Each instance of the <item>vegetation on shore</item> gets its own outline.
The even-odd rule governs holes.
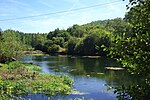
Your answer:
[[[0,66],[0,96],[1,98],[6,96],[10,96],[10,94],[12,98],[15,96],[25,95],[27,94],[42,93],[50,96],[60,94],[69,94],[67,93],[71,92],[71,88],[73,81],[72,79],[67,76],[57,75],[45,74],[41,74],[39,73],[40,69],[40,67],[32,64],[24,64],[20,62],[16,61],[17,62],[11,62],[7,64],[0,64],[1,68]]]

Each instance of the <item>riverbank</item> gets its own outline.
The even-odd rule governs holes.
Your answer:
[[[17,97],[22,95],[31,94],[36,94],[41,93],[45,94],[49,96],[51,96],[59,94],[69,94],[69,91],[70,93],[72,89],[71,87],[73,83],[73,80],[67,76],[58,75],[46,74],[41,74],[40,72],[41,68],[42,67],[31,64],[27,64],[16,61],[15,62],[11,62],[7,64],[0,64],[0,97],[4,97],[9,95],[10,96],[11,94],[11,97],[17,96]]]
[[[33,50],[31,51],[24,51],[22,52],[26,55],[33,55],[31,54],[35,55],[33,54],[37,55],[40,54],[38,55],[42,54],[46,54],[45,53],[39,50]]]

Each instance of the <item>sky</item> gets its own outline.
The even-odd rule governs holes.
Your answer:
[[[107,19],[111,19],[119,17],[123,18],[126,12],[126,5],[128,4],[128,0],[122,1],[124,0],[0,0],[0,27],[2,30],[11,29],[16,30],[27,33],[38,33],[36,32],[43,33],[47,33],[57,28],[62,29],[66,29],[71,26],[75,24],[82,25],[94,21]]]

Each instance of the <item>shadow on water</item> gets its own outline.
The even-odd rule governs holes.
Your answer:
[[[68,75],[74,79],[74,83],[73,88],[74,89],[80,92],[77,94],[72,94],[65,96],[57,96],[49,97],[43,94],[36,94],[25,96],[25,98],[29,98],[32,100],[57,100],[61,98],[64,98],[61,100],[67,100],[70,98],[83,98],[83,96],[85,100],[87,100],[91,98],[95,100],[117,100],[115,97],[115,96],[112,91],[107,91],[107,87],[104,86],[104,84],[108,84],[111,86],[116,86],[124,84],[133,84],[133,80],[131,79],[126,71],[114,71],[106,70],[105,67],[108,66],[120,66],[115,60],[108,58],[89,58],[77,57],[57,56],[26,56],[21,60],[28,63],[32,63],[38,65],[42,67],[41,73],[59,74],[63,74]]]

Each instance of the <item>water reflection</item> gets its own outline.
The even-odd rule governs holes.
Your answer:
[[[107,66],[119,66],[119,64],[115,61],[111,59],[107,58],[100,58],[96,59],[92,58],[74,57],[60,56],[27,56],[22,59],[25,62],[31,62],[35,64],[40,65],[42,68],[42,73],[62,74],[66,74],[73,78],[75,80],[73,88],[77,90],[82,93],[82,92],[86,94],[79,95],[77,94],[72,94],[65,96],[63,100],[68,100],[68,98],[83,97],[88,98],[92,98],[95,100],[100,100],[100,98],[103,100],[116,100],[115,96],[112,91],[107,92],[107,87],[103,86],[103,84],[108,84],[112,86],[117,85],[128,84],[132,84],[128,75],[125,71],[109,71],[104,68]],[[57,97],[51,97],[51,99],[49,100],[56,100],[61,97],[59,96],[55,96]],[[33,95],[35,98],[39,96],[39,97],[43,96],[42,94],[36,95],[38,94],[34,95]],[[48,100],[48,97],[45,97],[41,100]],[[26,98],[31,97],[33,98],[32,95],[28,96]],[[33,100],[38,100],[40,99],[30,99]]]

